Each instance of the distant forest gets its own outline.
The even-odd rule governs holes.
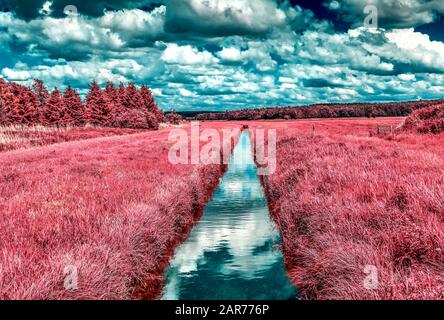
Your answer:
[[[179,112],[182,116],[188,119],[201,120],[261,120],[284,119],[288,120],[295,119],[320,118],[339,118],[362,117],[372,118],[375,117],[391,117],[406,116],[410,115],[413,111],[443,103],[444,100],[423,100],[419,101],[382,103],[356,103],[334,104],[319,104],[306,106],[292,107],[281,107],[269,108],[249,109],[219,112]]]

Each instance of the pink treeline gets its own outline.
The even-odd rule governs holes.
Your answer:
[[[149,88],[144,85],[138,88],[132,82],[126,86],[122,83],[117,87],[112,83],[107,83],[105,88],[101,88],[94,80],[91,84],[86,98],[84,102],[76,90],[68,86],[64,92],[56,88],[50,93],[46,87],[43,81],[36,79],[30,88],[13,82],[7,82],[0,77],[0,125],[13,125],[17,124],[26,125],[67,126],[79,126],[87,124],[109,127],[113,127],[145,129],[157,129],[160,123],[164,121],[164,114],[158,107]]]

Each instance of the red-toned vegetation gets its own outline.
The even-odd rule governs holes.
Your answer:
[[[408,131],[415,131],[421,133],[428,133],[435,134],[439,133],[444,132],[444,103],[439,105],[430,107],[418,110],[412,113],[406,120],[403,128]]]
[[[86,126],[68,127],[30,126],[13,125],[9,126],[0,126],[0,152],[15,150],[47,145],[64,142],[82,140],[109,136],[133,134],[142,132],[143,130],[136,129],[113,128]]]
[[[428,136],[405,134],[388,139],[366,135],[360,119],[356,135],[353,128],[354,120],[326,121],[258,122],[251,125],[278,129],[277,158],[277,170],[275,174],[263,177],[262,181],[273,216],[282,233],[285,258],[290,277],[298,287],[303,298],[310,299],[444,299],[444,135]],[[368,270],[377,270],[377,286],[368,288],[364,284],[369,278]],[[313,125],[318,128],[316,136],[311,133]],[[393,119],[385,123],[396,125]],[[347,130],[339,130],[339,126],[345,126]]]
[[[31,88],[26,87],[12,82],[6,82],[0,78],[0,125],[39,125],[63,127],[68,126],[79,126],[87,123],[98,126],[145,129],[158,129],[160,123],[164,121],[162,112],[157,106],[150,90],[145,85],[139,89],[130,82],[126,88],[122,83],[117,90],[112,83],[108,83],[103,91],[95,81],[91,85],[84,104],[79,95],[73,88],[68,87],[63,94],[56,88],[50,93],[41,80],[35,80]]]
[[[165,120],[169,123],[174,125],[178,125],[182,121],[182,117],[174,110],[171,111],[165,115]]]
[[[172,249],[193,224],[225,169],[224,165],[172,165],[167,158],[172,142],[168,142],[169,128],[154,132],[146,132],[129,136],[108,137],[60,144],[27,150],[14,151],[0,154],[0,259],[0,299],[106,299],[155,298],[159,293],[163,280],[162,273]],[[77,288],[65,288],[67,276],[77,275]]]
[[[296,119],[321,118],[335,118],[366,117],[370,118],[377,117],[401,117],[409,115],[412,111],[442,103],[444,102],[443,100],[433,100],[429,101],[396,102],[390,103],[360,103],[338,104],[323,104],[295,107],[286,107],[253,109],[248,109],[236,111],[231,111],[216,113],[205,113],[193,115],[193,118],[197,120],[264,120],[283,119],[287,120]]]

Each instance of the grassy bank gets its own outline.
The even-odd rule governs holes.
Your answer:
[[[310,299],[444,299],[444,293],[444,200],[444,135],[426,136],[407,134],[390,138],[368,137],[362,127],[362,123],[354,128],[352,119],[342,122],[339,130],[337,120],[327,120],[315,125],[320,129],[314,138],[309,130],[313,122],[296,122],[283,129],[278,123],[256,124],[270,128],[278,128],[277,159],[277,173],[263,178],[263,183],[273,216],[282,233],[284,253],[290,278],[299,289],[303,298]],[[369,269],[376,276],[369,287]],[[368,123],[369,129],[375,123]]]
[[[0,152],[23,149],[65,142],[83,140],[111,136],[131,134],[143,132],[142,130],[111,128],[87,126],[75,127],[56,127],[34,126],[11,125],[9,126],[0,126]]]
[[[171,165],[168,160],[168,152],[172,144],[168,139],[169,128],[160,131],[125,136],[109,137],[65,143],[28,150],[14,151],[0,154],[0,252],[0,299],[111,299],[156,298],[162,286],[163,272],[168,256],[186,231],[191,227],[216,186],[224,170],[224,165]]]

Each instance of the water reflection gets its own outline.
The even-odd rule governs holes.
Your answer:
[[[279,234],[271,222],[261,186],[256,174],[256,167],[252,157],[250,137],[244,133],[234,151],[229,169],[223,178],[211,201],[207,206],[200,223],[195,227],[186,241],[177,248],[170,267],[167,271],[167,278],[162,298],[166,300],[235,299],[289,299],[297,297],[297,292],[288,279],[284,268],[282,255],[276,246],[280,242]]]

